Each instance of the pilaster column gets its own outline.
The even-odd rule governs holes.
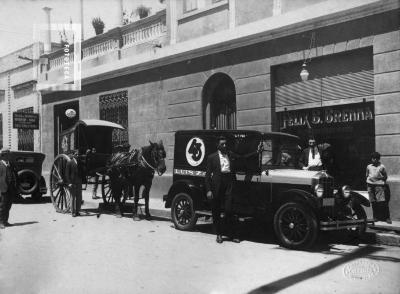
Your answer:
[[[175,44],[177,39],[177,25],[178,27],[177,18],[177,1],[175,0],[167,0],[166,17],[167,32],[170,44]]]

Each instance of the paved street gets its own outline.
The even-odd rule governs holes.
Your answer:
[[[51,203],[30,204],[13,204],[10,221],[16,225],[0,232],[0,293],[208,293],[397,293],[400,286],[400,248],[369,245],[340,244],[322,243],[312,252],[291,251],[280,248],[272,237],[263,238],[259,233],[246,233],[246,239],[239,244],[228,242],[218,245],[209,225],[200,225],[197,232],[182,232],[175,230],[170,222],[162,219],[136,222],[127,217],[119,219],[109,214],[102,214],[98,219],[93,208],[98,204],[86,197],[83,216],[75,218],[55,212]]]

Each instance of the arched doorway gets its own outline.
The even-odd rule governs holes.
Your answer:
[[[203,129],[236,129],[236,94],[234,82],[229,76],[223,73],[216,73],[210,77],[204,85],[202,94],[203,118]]]

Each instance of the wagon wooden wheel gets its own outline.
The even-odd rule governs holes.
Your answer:
[[[108,175],[103,175],[102,178],[101,182],[101,186],[103,202],[106,203],[115,203],[115,201],[114,197],[110,183],[110,179]],[[129,193],[129,189],[130,188],[126,187],[122,189],[121,202],[121,203],[125,203]]]
[[[71,194],[71,190],[68,186],[68,183],[66,177],[66,169],[68,162],[72,160],[65,154],[61,154],[56,157],[54,161],[51,169],[50,180],[50,196],[53,204],[57,212],[66,213],[71,212],[71,201],[72,199]]]

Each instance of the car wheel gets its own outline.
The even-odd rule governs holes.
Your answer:
[[[281,245],[284,247],[292,249],[305,249],[313,245],[318,235],[318,223],[314,212],[302,203],[294,202],[290,202],[284,204],[279,208],[274,217],[274,231]]]
[[[37,188],[38,190],[39,183],[34,172],[31,170],[26,169],[18,172],[18,177],[17,181],[18,185],[18,189],[21,194],[29,194],[33,193]]]
[[[185,193],[177,193],[173,199],[171,209],[171,215],[174,225],[176,229],[181,230],[187,231],[193,229],[197,221],[197,216],[194,209],[193,200],[191,196]]]
[[[34,191],[36,192],[32,193],[31,198],[36,202],[40,202],[42,198],[42,193],[39,191]]]

